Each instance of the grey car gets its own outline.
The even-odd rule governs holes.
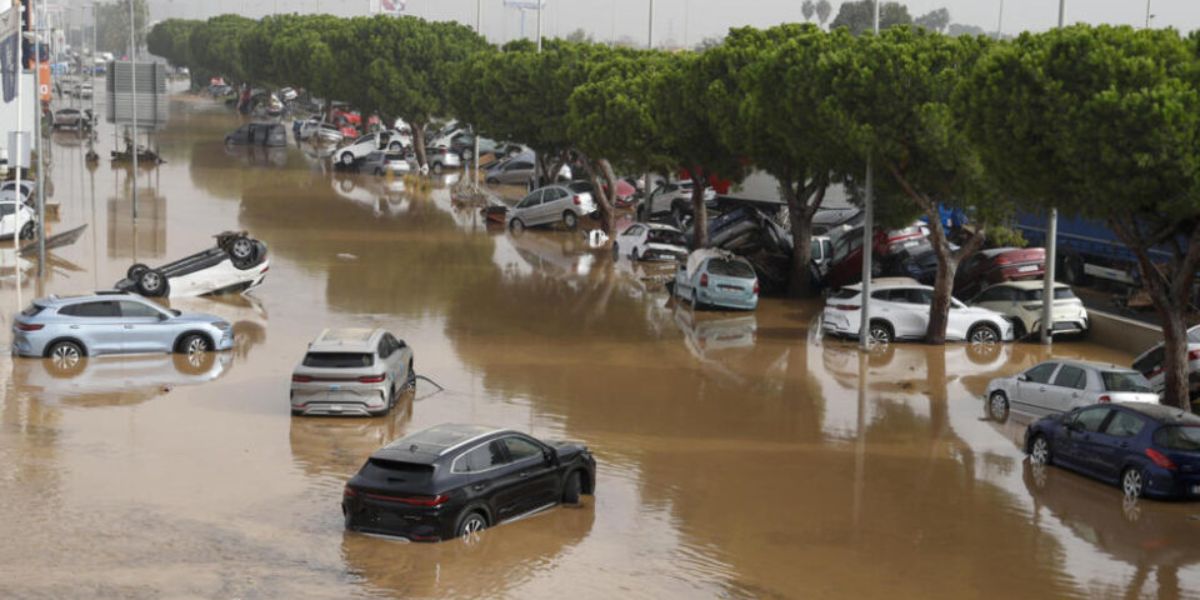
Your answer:
[[[28,357],[49,357],[69,368],[84,357],[102,354],[172,352],[192,354],[216,350],[222,351],[231,349],[234,343],[231,324],[217,316],[199,313],[183,313],[165,308],[138,295],[114,291],[67,297],[52,296],[36,300],[13,319],[13,354]]]
[[[573,230],[577,227],[580,218],[591,214],[597,210],[592,193],[592,185],[584,180],[547,186],[533,191],[518,203],[507,215],[508,226],[513,231],[519,233],[527,227],[550,224],[561,221],[567,229]]]
[[[495,169],[489,171],[486,176],[486,183],[492,184],[524,185],[532,181],[535,171],[534,163],[531,157],[520,156],[507,161],[502,165],[497,165]]]
[[[293,372],[290,394],[290,405],[293,416],[311,415],[383,416],[395,406],[398,394],[415,385],[412,348],[383,329],[326,329],[310,345],[303,359]]]
[[[412,165],[405,157],[402,152],[394,152],[378,150],[372,152],[365,157],[359,167],[361,172],[377,175],[382,175],[388,172],[395,174],[409,173],[412,169]]]

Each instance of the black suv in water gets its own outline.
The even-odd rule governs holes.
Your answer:
[[[560,503],[577,504],[581,494],[593,494],[595,482],[595,460],[585,446],[563,442],[542,442],[519,432],[474,425],[443,424],[402,438],[376,451],[345,487],[342,506],[347,530],[402,537],[415,541],[436,541],[478,533],[483,529]]]

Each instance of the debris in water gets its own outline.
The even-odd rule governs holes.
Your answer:
[[[337,253],[337,258],[341,260],[356,260],[359,258],[355,255],[350,253]]]

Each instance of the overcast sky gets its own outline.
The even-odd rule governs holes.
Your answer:
[[[669,40],[692,45],[704,38],[721,35],[731,27],[749,25],[764,27],[784,22],[802,20],[800,0],[655,0],[654,36],[657,43]],[[628,36],[642,42],[648,37],[648,0],[546,0],[543,16],[544,36],[564,35],[581,27],[601,41]],[[1009,35],[1024,30],[1044,30],[1056,25],[1058,2],[1053,0],[909,0],[905,3],[914,16],[945,6],[950,12],[952,22],[979,26],[992,33],[997,27],[1003,2],[1002,30]],[[237,12],[254,18],[273,12],[324,12],[343,15],[366,14],[370,6],[379,4],[370,0],[150,0],[153,19],[173,17],[201,18],[222,12]],[[1077,22],[1145,25],[1146,7],[1145,0],[1066,0],[1066,22]],[[1151,0],[1152,26],[1174,27],[1185,32],[1200,29],[1200,0]],[[454,19],[473,26],[477,0],[407,0],[407,14],[442,20]],[[495,43],[519,37],[521,29],[520,10],[503,7],[503,0],[484,0],[483,32]],[[525,35],[533,37],[536,23],[535,10],[526,12]],[[836,15],[840,0],[831,0]],[[537,0],[524,0],[531,6]]]

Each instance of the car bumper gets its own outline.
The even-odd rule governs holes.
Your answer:
[[[695,292],[697,296],[698,303],[716,307],[744,310],[752,310],[756,309],[758,302],[758,296],[750,296],[730,294],[726,294],[702,288],[697,288]]]
[[[12,331],[12,339],[11,350],[14,355],[26,357],[42,357],[44,352],[44,342],[39,341],[31,338],[14,328]]]
[[[1155,466],[1145,469],[1146,479],[1146,495],[1164,498],[1195,499],[1200,499],[1200,473],[1193,473],[1187,474],[1172,472]]]
[[[857,337],[859,333],[859,328],[857,323],[851,323],[850,319],[841,311],[827,311],[823,313],[821,321],[821,329],[823,333],[831,335],[846,337]]]
[[[346,530],[367,534],[397,537],[416,542],[433,542],[454,538],[454,517],[458,511],[457,507],[416,508],[371,498],[366,492],[357,492],[355,496],[344,498],[342,507]]]
[[[387,409],[388,391],[386,385],[374,387],[356,387],[352,389],[334,389],[330,387],[293,387],[290,396],[290,404],[293,411],[308,416],[371,416]]]

